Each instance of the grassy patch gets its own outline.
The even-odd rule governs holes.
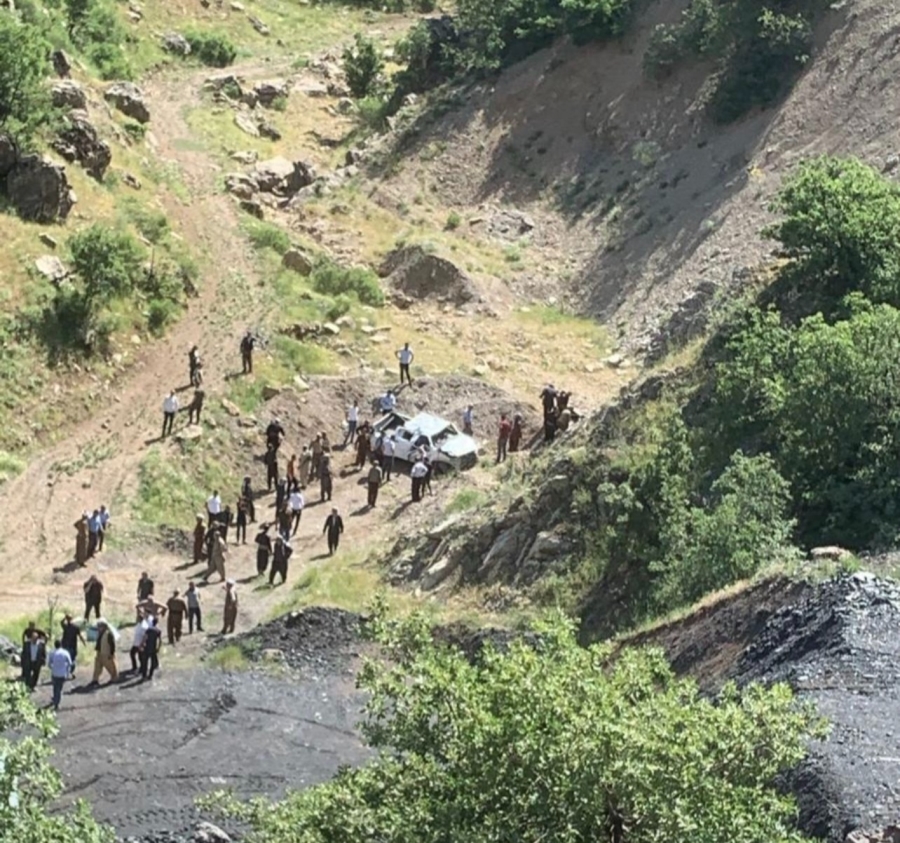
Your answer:
[[[6,637],[15,644],[19,644],[23,632],[30,621],[34,621],[38,628],[48,633],[52,645],[54,637],[60,634],[60,623],[67,612],[77,619],[80,617],[79,613],[61,604],[52,608],[52,619],[50,606],[37,612],[28,615],[0,620],[0,636]]]
[[[24,469],[26,464],[23,460],[5,451],[0,450],[0,484],[1,484],[21,473]]]
[[[515,315],[516,320],[533,331],[537,331],[541,338],[552,343],[564,337],[574,338],[587,341],[602,351],[609,346],[608,336],[604,328],[593,320],[567,313],[554,306],[535,306],[518,310]]]
[[[468,511],[481,506],[488,501],[488,496],[480,490],[476,489],[463,489],[459,491],[445,508],[445,513],[450,514],[458,513]]]
[[[249,659],[243,649],[239,645],[233,644],[215,649],[207,658],[207,664],[225,671],[233,671],[249,669],[250,665]]]
[[[291,246],[290,236],[280,227],[271,223],[256,220],[246,219],[242,225],[253,248],[260,251],[270,249],[280,256],[289,250]]]

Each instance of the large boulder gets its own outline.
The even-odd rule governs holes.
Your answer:
[[[282,79],[276,79],[262,82],[254,86],[253,91],[257,102],[261,105],[267,107],[271,107],[276,100],[287,97],[289,93],[289,83]]]
[[[112,160],[112,153],[108,144],[100,138],[96,129],[89,121],[85,112],[73,111],[66,118],[64,127],[51,144],[54,150],[71,163],[77,162],[94,178],[101,181]]]
[[[132,83],[123,81],[113,83],[106,91],[104,95],[106,100],[111,103],[122,113],[140,123],[146,123],[150,121],[150,113],[145,101],[143,92],[138,86]]]
[[[167,52],[184,57],[190,55],[191,51],[191,45],[183,35],[174,32],[170,32],[163,35],[161,39],[161,47]]]
[[[51,95],[52,103],[55,108],[68,109],[80,109],[82,110],[87,108],[87,99],[86,94],[82,86],[76,81],[69,79],[64,79],[53,84],[51,88]]]
[[[16,146],[13,141],[8,135],[0,134],[0,184],[5,179],[15,166],[18,159],[18,154]]]
[[[309,256],[297,247],[292,247],[282,256],[282,263],[283,267],[304,276],[308,276],[312,271],[313,267],[313,263]]]
[[[256,180],[252,175],[243,173],[230,173],[225,178],[225,187],[227,192],[239,199],[246,200],[251,200],[256,194],[259,188]]]
[[[50,223],[67,218],[76,200],[66,176],[65,167],[38,155],[28,155],[21,158],[7,177],[7,194],[12,205],[22,219],[42,223]]]
[[[281,156],[256,164],[253,173],[257,184],[260,191],[284,196],[291,196],[301,189],[312,184],[315,179],[315,175],[311,166],[301,161],[291,162]]]
[[[234,123],[240,130],[253,137],[260,137],[260,130],[258,121],[256,117],[251,111],[239,110],[234,115]]]
[[[416,299],[433,299],[457,305],[461,305],[481,299],[470,277],[450,261],[427,252],[419,246],[398,247],[389,254],[379,268],[379,275],[388,280],[392,287],[403,295]]]
[[[51,52],[51,61],[56,75],[61,78],[69,78],[72,67],[70,58],[63,50],[59,49]]]

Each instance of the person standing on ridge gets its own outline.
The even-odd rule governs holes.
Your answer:
[[[343,446],[346,448],[348,444],[352,445],[356,438],[359,421],[359,404],[357,400],[354,400],[353,405],[348,409],[346,417],[347,425],[347,429],[344,440]]]
[[[404,375],[410,387],[413,384],[410,376],[410,365],[414,358],[414,354],[410,347],[408,341],[404,347],[396,352],[396,356],[399,361],[400,381],[400,386],[404,384]]]
[[[242,362],[242,374],[251,374],[253,370],[252,358],[255,345],[255,338],[249,330],[248,330],[242,339],[240,345],[240,350]]]
[[[501,414],[500,423],[498,433],[498,441],[496,463],[498,464],[506,460],[507,456],[507,451],[510,435],[512,431],[512,426],[506,414]]]
[[[164,416],[162,432],[162,439],[173,432],[174,420],[180,406],[175,390],[171,390],[167,397],[163,401],[163,412]]]

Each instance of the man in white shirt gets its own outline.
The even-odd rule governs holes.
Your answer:
[[[404,382],[404,374],[410,386],[412,383],[409,368],[414,358],[414,353],[410,348],[409,343],[405,343],[404,347],[395,353],[399,361],[400,375],[400,385],[402,386]]]
[[[468,435],[473,435],[473,425],[474,419],[473,406],[469,405],[463,413],[463,432]]]
[[[209,517],[210,523],[218,522],[222,508],[221,499],[218,491],[214,491],[212,495],[207,501],[207,510]]]
[[[380,408],[382,413],[385,414],[392,412],[396,406],[396,397],[392,390],[388,390],[380,399]]]
[[[163,409],[164,417],[162,433],[163,438],[168,434],[172,433],[175,416],[179,409],[179,400],[174,390],[172,390],[163,402]]]
[[[381,466],[384,473],[385,482],[389,482],[391,478],[394,462],[395,444],[393,435],[389,436],[385,436],[382,442],[381,451]]]
[[[426,475],[428,474],[428,469],[423,460],[419,460],[411,467],[410,475],[412,482],[412,501],[417,502],[421,500],[422,494],[422,489]]]
[[[70,678],[73,667],[72,658],[68,651],[62,647],[61,641],[57,640],[54,645],[54,649],[49,658],[49,665],[52,683],[52,706],[54,710],[58,710],[61,700],[62,692],[65,681]]]
[[[292,536],[296,535],[299,525],[305,504],[305,500],[303,495],[299,488],[295,487],[290,494],[288,503],[290,508],[292,520]]]
[[[354,401],[353,405],[348,409],[346,418],[347,420],[347,430],[344,441],[344,446],[351,444],[355,441],[359,420],[359,410],[358,401]]]
[[[152,616],[141,612],[143,616],[139,622],[134,626],[133,643],[130,652],[131,666],[132,672],[137,672],[139,668],[138,664],[138,660],[146,631],[152,623]]]

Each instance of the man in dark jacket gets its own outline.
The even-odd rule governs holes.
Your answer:
[[[289,560],[294,550],[280,535],[276,537],[272,562],[269,580],[270,585],[274,585],[274,581],[276,574],[280,575],[282,585],[286,580]]]
[[[23,647],[21,659],[22,663],[22,674],[25,684],[29,691],[33,691],[38,683],[41,670],[46,663],[46,643],[39,631],[35,629]]]
[[[102,583],[95,575],[91,575],[87,581],[83,584],[83,588],[85,601],[85,611],[84,618],[86,623],[90,619],[90,615],[92,610],[96,613],[96,617],[99,619],[101,615],[101,604],[104,587]]]
[[[336,506],[326,519],[322,534],[327,534],[327,538],[329,551],[329,555],[333,555],[338,549],[340,538],[344,528],[342,519]]]
[[[272,540],[268,533],[269,525],[264,523],[256,537],[257,553],[256,559],[258,575],[263,575],[268,567],[273,548],[272,544]]]
[[[77,660],[79,642],[86,645],[86,641],[83,636],[80,629],[73,621],[72,617],[67,613],[61,623],[62,630],[61,639],[61,646],[68,652],[72,662],[72,675],[74,679]]]

